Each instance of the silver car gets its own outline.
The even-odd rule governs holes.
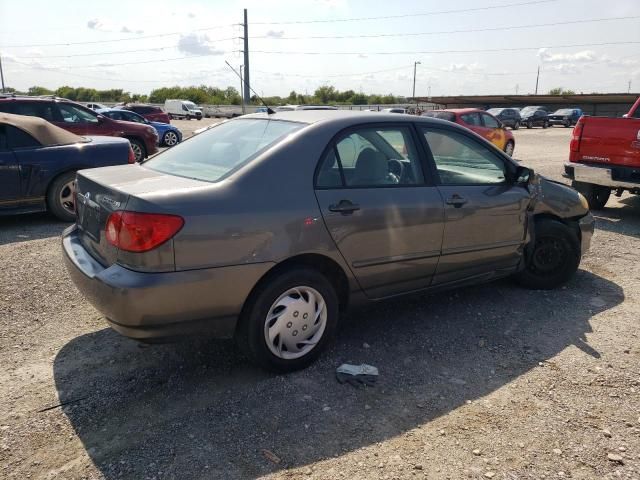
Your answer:
[[[429,118],[341,111],[314,110],[249,115],[220,124],[141,164],[79,171],[77,177],[77,223],[64,232],[62,240],[68,270],[78,288],[120,334],[147,342],[198,334],[233,338],[259,365],[284,372],[306,366],[319,355],[335,331],[341,313],[350,306],[414,292],[448,288],[510,276],[523,285],[537,289],[553,288],[570,280],[591,240],[594,222],[584,198],[573,189],[538,176],[477,135],[452,123]]]

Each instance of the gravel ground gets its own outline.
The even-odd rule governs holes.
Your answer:
[[[549,292],[526,291],[506,281],[435,295],[420,295],[389,302],[345,316],[337,339],[319,362],[304,371],[285,376],[270,375],[249,365],[228,342],[204,340],[144,347],[107,329],[101,317],[76,291],[63,268],[58,236],[65,226],[45,214],[0,219],[0,363],[0,478],[42,478],[266,478],[441,479],[640,478],[640,345],[638,334],[640,199],[623,196],[597,215],[597,231],[579,272],[565,288]],[[517,130],[516,158],[540,172],[558,179],[568,150],[569,129]],[[336,382],[333,371],[342,362],[369,363],[381,369],[377,386],[359,389]]]

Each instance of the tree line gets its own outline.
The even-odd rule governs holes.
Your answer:
[[[241,105],[241,96],[236,88],[230,86],[225,89],[203,85],[186,87],[174,86],[155,89],[148,94],[133,94],[122,89],[99,90],[92,88],[63,86],[53,90],[38,86],[31,87],[26,91],[18,91],[11,88],[7,89],[8,93],[24,94],[33,96],[52,95],[80,102],[137,102],[162,104],[167,99],[179,99],[190,100],[197,104],[226,105]],[[362,105],[385,104],[393,104],[406,102],[406,98],[392,95],[366,94],[348,90],[341,91],[332,86],[325,85],[316,89],[313,94],[304,94],[293,91],[286,97],[275,96],[265,97],[265,102],[270,105],[299,104]],[[262,103],[255,95],[250,98],[250,104],[258,105]]]

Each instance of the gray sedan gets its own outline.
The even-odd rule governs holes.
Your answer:
[[[335,331],[341,313],[350,306],[413,292],[450,288],[510,276],[523,285],[535,289],[554,288],[568,281],[577,270],[582,254],[588,249],[594,224],[584,197],[570,188],[538,176],[471,131],[442,120],[402,115],[319,110],[250,115],[222,123],[141,164],[80,171],[77,176],[77,223],[64,232],[62,240],[68,271],[79,289],[119,333],[149,343],[197,333],[234,338],[253,360],[264,367],[286,372],[306,366],[319,355]]]

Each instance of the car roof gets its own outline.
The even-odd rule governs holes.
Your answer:
[[[477,112],[481,113],[485,111],[480,109],[474,108],[459,108],[457,109],[448,109],[438,110],[441,111],[450,112],[459,114],[472,113],[477,113]]]
[[[44,146],[65,145],[77,143],[86,141],[86,139],[76,135],[52,124],[41,118],[37,117],[4,113],[0,113],[0,124],[5,124],[13,126],[28,133]]]

